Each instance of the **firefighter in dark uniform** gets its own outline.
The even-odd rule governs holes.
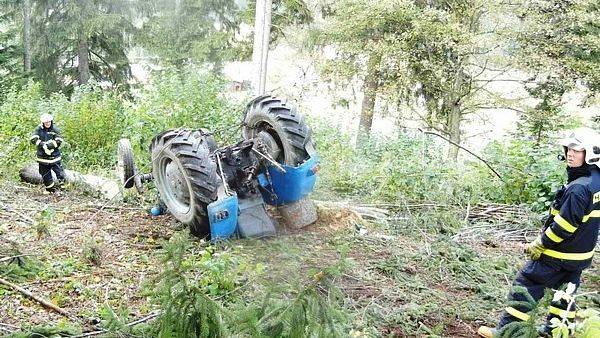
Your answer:
[[[567,162],[567,184],[557,191],[547,219],[539,236],[525,247],[525,251],[530,255],[530,259],[517,275],[513,285],[525,287],[534,300],[539,301],[547,288],[558,290],[571,283],[578,288],[582,271],[590,266],[597,241],[600,221],[600,146],[599,135],[589,128],[579,128],[558,143],[564,148],[564,155]],[[555,297],[550,305],[546,324],[538,330],[543,334],[549,334],[551,330],[550,319],[555,318],[575,318],[575,310],[573,304],[569,307],[570,299],[559,299]],[[506,308],[496,329],[483,326],[477,331],[481,337],[492,337],[500,328],[514,321],[525,321],[530,319],[526,309],[517,306]],[[509,300],[527,301],[522,295],[510,293]]]
[[[58,129],[54,124],[52,115],[48,114],[42,114],[40,118],[41,123],[34,131],[30,139],[31,143],[35,145],[37,149],[36,155],[39,166],[39,172],[42,177],[44,185],[47,191],[54,192],[58,187],[64,183],[65,179],[65,174],[61,162],[61,153],[59,148],[63,142]],[[52,172],[56,174],[57,182],[53,181]]]

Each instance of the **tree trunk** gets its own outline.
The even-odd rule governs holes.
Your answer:
[[[367,72],[363,86],[364,97],[363,97],[359,124],[358,145],[362,144],[369,138],[372,126],[376,98],[378,87],[378,69],[380,58],[373,56],[368,63]]]
[[[24,69],[25,73],[29,73],[31,70],[31,55],[30,38],[31,22],[30,17],[31,7],[30,0],[24,0],[23,5],[23,61]]]
[[[449,137],[449,139],[459,145],[461,141],[461,130],[460,132],[461,116],[460,105],[455,104],[451,108],[449,112],[447,130]],[[451,144],[448,152],[448,159],[452,161],[457,161],[459,148]]]
[[[81,37],[78,46],[78,63],[79,85],[83,85],[88,83],[90,78],[89,61],[89,53],[87,40],[85,37]]]
[[[466,80],[466,75],[463,71],[462,64],[457,56],[457,66],[452,88],[452,92],[446,108],[448,113],[446,129],[449,135],[449,139],[457,144],[460,144],[461,138],[461,131],[460,127],[462,118],[462,99],[464,98],[465,88],[463,88]],[[448,159],[452,161],[456,161],[458,157],[459,148],[451,144],[448,151]]]

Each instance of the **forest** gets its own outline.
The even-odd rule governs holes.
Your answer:
[[[495,327],[506,306],[526,306],[528,318],[498,331],[497,337],[537,337],[557,290],[547,289],[541,301],[506,302],[508,293],[528,293],[511,285],[530,257],[523,249],[543,231],[556,194],[567,181],[566,149],[556,142],[581,126],[600,132],[600,2],[591,0],[0,0],[0,336],[18,337],[476,337],[480,325]],[[239,148],[272,140],[280,150],[265,154],[251,148],[261,165],[302,167],[309,157],[318,160],[310,202],[317,220],[303,227],[286,226],[284,211],[266,202],[266,214],[276,227],[275,236],[213,240],[182,219],[162,185],[175,175],[159,161],[171,130],[178,141],[208,142],[201,169],[182,162],[191,171],[215,170],[215,195],[236,185],[225,177],[219,156],[230,156],[229,144]],[[555,322],[549,337],[600,337],[600,271],[595,261],[583,271],[576,294],[578,315]],[[62,165],[72,178],[54,192],[48,184],[25,182],[22,174],[28,166],[37,172],[40,149],[32,135],[48,113],[60,130]],[[278,126],[252,134],[252,113],[271,112],[267,97],[280,103],[285,112],[275,115],[291,143],[263,135]],[[264,90],[256,91],[257,18],[268,11]],[[136,189],[119,179],[123,138],[129,140],[128,153],[135,165]],[[109,182],[117,191],[109,195],[94,182]],[[293,157],[299,135],[305,160]],[[164,203],[169,207],[167,212],[152,211]],[[290,123],[299,123],[298,131],[291,131]],[[199,212],[206,217],[208,201]],[[182,197],[194,199],[195,190]],[[156,172],[165,169],[166,180]]]

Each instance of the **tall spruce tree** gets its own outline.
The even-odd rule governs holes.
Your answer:
[[[40,0],[34,2],[32,20],[32,70],[36,77],[43,82],[47,91],[51,92],[59,90],[70,92],[74,86],[87,83],[91,79],[115,86],[120,85],[127,87],[127,81],[131,75],[130,66],[126,54],[134,28],[132,24],[132,7],[129,1],[123,0]]]
[[[0,102],[1,104],[8,90],[14,86],[23,82],[24,76],[22,58],[22,45],[20,36],[21,22],[21,4],[19,0],[0,0]]]

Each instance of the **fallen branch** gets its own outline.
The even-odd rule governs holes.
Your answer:
[[[383,220],[389,218],[390,212],[386,209],[378,208],[369,206],[361,205],[351,205],[347,203],[339,202],[320,201],[314,200],[315,204],[319,207],[326,210],[345,209],[362,219]]]
[[[9,282],[1,278],[0,279],[0,283],[9,287],[15,290],[36,301],[46,307],[66,317],[71,318],[71,315],[65,310],[39,297],[19,286]]]
[[[28,254],[21,254],[19,255],[6,257],[0,258],[0,262],[9,261],[18,258],[26,256],[31,256]]]
[[[157,311],[137,320],[136,320],[125,325],[125,326],[130,327],[146,322],[160,315],[162,313],[159,311]],[[82,334],[83,335],[73,336],[73,338],[80,338],[93,336],[103,334],[109,332],[108,330],[97,330],[99,331],[94,331]]]
[[[13,332],[12,330],[5,328],[0,325],[0,331],[3,331],[9,333],[7,334],[12,334]]]
[[[488,161],[477,155],[468,149],[464,147],[437,133],[429,131],[425,131],[419,128],[419,130],[423,132],[425,134],[429,134],[437,136],[445,140],[455,146],[466,151],[468,153],[475,157],[481,161],[503,182],[505,182],[504,181],[501,175],[490,165]]]

